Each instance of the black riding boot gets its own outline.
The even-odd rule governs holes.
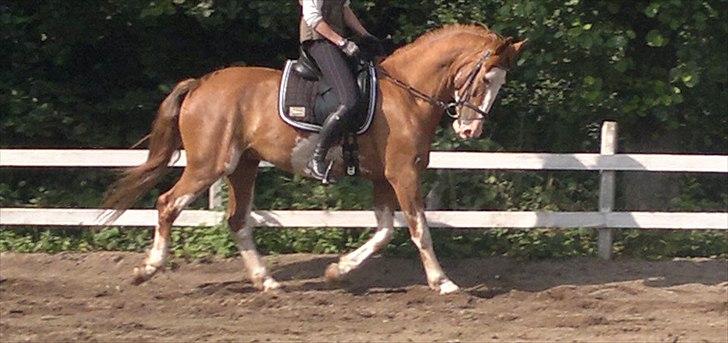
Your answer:
[[[320,139],[314,150],[312,158],[308,165],[312,177],[322,181],[322,183],[327,184],[332,183],[329,176],[332,163],[327,164],[325,160],[327,153],[332,146],[341,136],[343,124],[342,117],[346,109],[342,104],[331,114],[330,114],[324,122],[320,134]]]

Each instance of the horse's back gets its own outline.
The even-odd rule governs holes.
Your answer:
[[[248,88],[253,85],[260,85],[269,83],[273,83],[277,85],[280,81],[281,71],[275,69],[260,67],[228,67],[211,72],[205,75],[200,78],[200,88],[204,87],[213,90],[223,90],[229,92],[231,89]]]
[[[197,86],[186,98],[183,112],[207,113],[216,112],[229,112],[238,108],[241,103],[249,102],[256,98],[270,98],[278,87],[280,83],[281,71],[273,69],[260,67],[230,67],[214,71],[201,77]]]

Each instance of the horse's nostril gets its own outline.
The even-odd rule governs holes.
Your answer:
[[[465,129],[467,130],[463,131],[463,134],[466,136],[471,136],[472,134],[472,130],[470,129]]]

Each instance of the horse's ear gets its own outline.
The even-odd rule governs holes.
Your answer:
[[[513,37],[508,37],[496,48],[495,53],[495,54],[499,54],[504,51],[507,47],[511,45],[513,40]]]
[[[523,49],[528,41],[527,37],[526,39],[523,40],[512,44],[512,46],[514,50],[516,55],[520,54],[522,49]]]

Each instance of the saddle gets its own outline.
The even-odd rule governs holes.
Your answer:
[[[317,133],[321,130],[321,125],[328,115],[333,112],[338,105],[338,100],[332,88],[322,80],[321,72],[313,59],[308,56],[305,49],[301,49],[301,54],[299,60],[288,60],[285,65],[279,92],[279,114],[282,120],[292,126],[307,131]],[[359,135],[367,131],[371,124],[377,101],[377,76],[374,66],[371,62],[359,61],[352,66],[357,81],[359,96],[359,102],[356,107],[352,122],[347,123],[350,131]]]
[[[296,128],[315,133],[320,132],[323,123],[327,116],[335,110],[339,102],[332,88],[322,80],[322,75],[320,70],[313,59],[309,57],[305,49],[301,49],[300,59],[296,60],[288,60],[285,65],[279,92],[279,115],[284,122]],[[358,102],[351,122],[346,123],[346,129],[343,135],[342,151],[347,175],[355,176],[359,173],[358,146],[356,136],[365,133],[371,125],[377,102],[377,74],[372,62],[358,61],[352,67],[356,78],[358,89]]]

